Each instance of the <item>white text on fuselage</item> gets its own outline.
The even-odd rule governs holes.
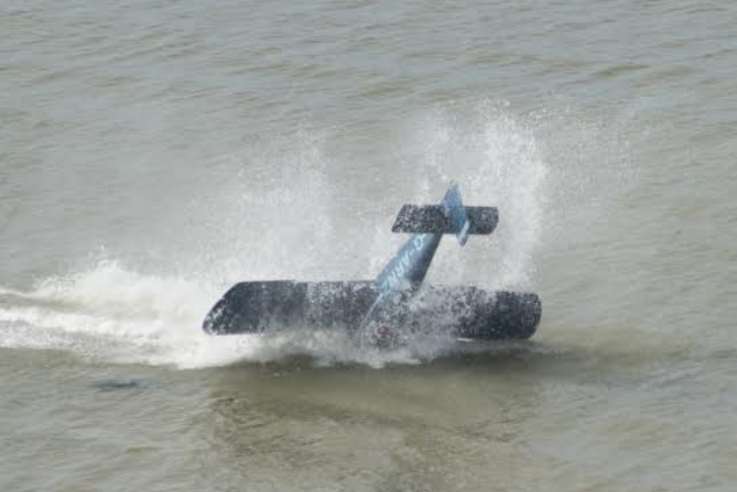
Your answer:
[[[407,285],[409,280],[406,277],[407,272],[414,266],[413,262],[425,244],[425,239],[426,235],[416,235],[413,239],[410,247],[405,250],[396,260],[392,268],[387,274],[380,286],[381,291],[392,290],[399,290]]]

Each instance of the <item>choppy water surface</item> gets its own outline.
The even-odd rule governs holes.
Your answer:
[[[728,2],[530,2],[498,3],[358,2],[187,2],[5,2],[0,8],[0,381],[0,489],[12,490],[734,490],[737,485],[737,304],[735,235],[737,200],[737,8]],[[364,350],[327,335],[209,338],[199,332],[202,317],[228,285],[240,279],[371,279],[402,241],[388,231],[401,203],[436,201],[452,178],[461,183],[467,204],[498,205],[501,222],[493,237],[473,238],[462,251],[452,240],[442,243],[428,281],[537,291],[545,309],[539,332],[530,343],[477,346],[418,342],[391,353]]]

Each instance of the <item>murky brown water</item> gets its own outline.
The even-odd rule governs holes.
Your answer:
[[[735,231],[737,178],[737,8],[726,2],[517,2],[513,4],[392,2],[245,3],[241,2],[10,2],[0,6],[0,249],[0,490],[734,490],[737,485],[737,307]],[[468,204],[499,206],[501,225],[491,238],[473,238],[462,251],[451,240],[441,244],[429,281],[534,290],[544,299],[544,319],[531,343],[480,347],[417,344],[393,353],[369,353],[324,336],[210,339],[199,332],[202,316],[227,286],[241,279],[371,279],[401,242],[388,231],[400,204],[436,200],[452,178],[460,182]]]

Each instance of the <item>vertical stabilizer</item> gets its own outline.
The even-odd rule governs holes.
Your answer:
[[[449,221],[452,230],[457,231],[456,236],[461,246],[465,245],[468,237],[470,226],[466,209],[463,205],[459,188],[457,183],[453,182],[444,196],[442,203],[445,215]]]

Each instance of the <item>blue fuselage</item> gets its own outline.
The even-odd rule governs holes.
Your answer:
[[[442,234],[414,234],[390,261],[376,279],[376,285],[381,294],[388,294],[392,292],[417,288],[423,281],[442,237]]]

